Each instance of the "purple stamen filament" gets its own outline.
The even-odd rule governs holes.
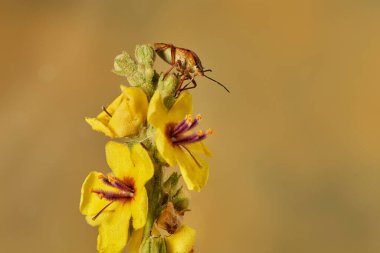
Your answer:
[[[185,151],[189,153],[199,167],[201,167],[200,163],[199,163],[195,157],[191,152],[185,145],[194,143],[203,140],[207,137],[208,133],[209,132],[205,133],[201,131],[197,133],[192,133],[185,136],[185,133],[193,129],[198,125],[201,118],[199,115],[196,119],[192,119],[190,115],[188,115],[181,121],[177,124],[168,124],[166,131],[167,136],[173,145],[183,148]]]
[[[112,202],[109,203],[96,214],[92,219],[94,220],[109,206],[115,201],[125,201],[130,200],[134,197],[135,191],[133,185],[134,184],[130,185],[116,177],[110,176],[107,177],[103,175],[99,176],[99,178],[104,184],[114,188],[118,190],[117,192],[108,191],[95,189],[91,189],[91,192],[96,194],[102,199],[104,199]]]

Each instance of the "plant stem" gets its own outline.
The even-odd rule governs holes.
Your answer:
[[[149,206],[147,219],[143,234],[143,239],[142,241],[143,243],[150,237],[152,228],[155,220],[158,214],[161,195],[161,185],[163,173],[162,168],[162,166],[158,164],[155,164],[155,172],[153,177],[151,181],[151,185],[149,195]]]

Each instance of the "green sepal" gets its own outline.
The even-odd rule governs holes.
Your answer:
[[[152,237],[147,238],[142,244],[140,248],[140,252],[145,253],[166,253],[166,244],[164,238],[160,237],[154,237],[150,236]]]

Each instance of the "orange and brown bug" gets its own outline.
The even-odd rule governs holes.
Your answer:
[[[177,95],[181,92],[185,90],[195,88],[197,84],[194,79],[197,76],[203,76],[217,83],[221,86],[228,92],[231,92],[223,84],[209,77],[204,74],[206,72],[210,72],[210,69],[205,70],[203,67],[199,57],[198,57],[196,53],[188,49],[182,48],[177,47],[171,44],[161,43],[154,43],[154,48],[156,52],[163,60],[171,65],[170,69],[165,73],[165,76],[171,72],[175,68],[181,75],[180,84],[179,84],[175,93]],[[191,80],[183,87],[182,87],[184,80]],[[192,86],[188,85],[192,84]]]

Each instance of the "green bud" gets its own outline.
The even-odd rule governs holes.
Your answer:
[[[146,66],[145,69],[145,76],[148,81],[152,82],[155,72],[153,68],[150,66]]]
[[[179,79],[176,75],[172,74],[167,75],[165,79],[163,74],[161,74],[158,83],[157,88],[160,92],[161,96],[163,97],[163,101],[166,107],[169,108],[174,104],[175,100],[175,92],[177,87],[179,83]]]
[[[132,87],[133,86],[142,87],[144,84],[145,83],[145,79],[143,73],[139,72],[134,72],[133,74],[127,77],[128,80]]]
[[[176,188],[180,177],[181,177],[179,173],[175,172],[173,172],[169,177],[163,184],[163,189],[168,192],[173,188]]]
[[[161,74],[158,83],[158,89],[159,89],[162,96],[165,97],[169,96],[173,96],[176,94],[174,94],[178,85],[179,81],[177,77],[173,74],[168,74],[164,80],[164,74]]]
[[[148,65],[152,66],[155,59],[155,52],[152,46],[150,45],[137,45],[135,51],[135,57],[138,63],[144,65]]]
[[[179,197],[172,200],[172,201],[175,209],[180,212],[183,211],[184,211],[188,210],[189,204],[189,199],[184,197],[182,198]]]
[[[137,65],[134,61],[130,56],[129,54],[123,51],[122,54],[117,55],[115,58],[114,63],[114,67],[113,72],[118,75],[123,76],[129,76],[133,74],[137,69]]]
[[[149,237],[144,241],[140,247],[140,252],[145,253],[166,253],[166,246],[164,238],[160,237]]]

